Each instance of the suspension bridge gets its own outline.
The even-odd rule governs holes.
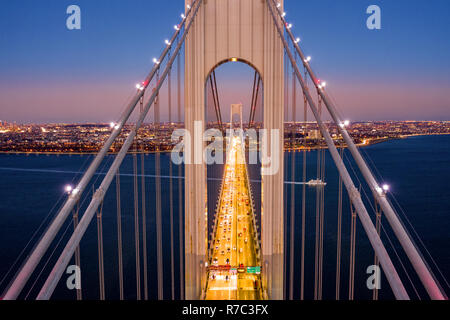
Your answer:
[[[310,57],[304,54],[283,9],[283,0],[185,0],[185,11],[146,78],[137,84],[134,94],[116,122],[111,123],[111,133],[100,151],[82,169],[82,173],[74,186],[68,186],[65,197],[55,205],[52,219],[36,237],[36,241],[25,248],[10,271],[10,283],[1,296],[4,300],[32,298],[45,301],[65,289],[65,274],[69,265],[79,266],[83,277],[74,297],[80,300],[93,293],[86,291],[87,283],[96,283],[97,299],[313,299],[331,298],[352,300],[358,298],[356,272],[368,267],[358,265],[356,231],[360,229],[373,253],[373,265],[380,266],[390,294],[401,301],[416,298],[447,299],[448,283],[408,221],[403,221],[382,181],[378,180],[347,131],[349,123],[341,115],[326,89],[326,84],[313,71]],[[201,155],[205,142],[196,145],[188,152],[186,135],[182,152],[185,164],[176,164],[162,152],[158,133],[165,128],[160,120],[161,108],[168,109],[169,123],[184,123],[185,132],[201,136],[206,128],[205,109],[212,106],[216,120],[213,126],[221,133],[229,127],[223,120],[215,68],[230,62],[243,62],[255,69],[248,127],[256,127],[255,115],[259,112],[262,118],[262,127],[270,133],[279,131],[254,147],[263,152],[272,150],[269,163],[261,163],[260,176],[251,177],[247,158],[250,147],[244,134],[230,134],[225,140],[227,151],[220,188],[216,198],[207,198],[211,178]],[[90,226],[94,228],[96,248],[95,277],[88,280],[83,245]],[[313,173],[307,163],[311,157],[302,145],[306,140],[308,116],[316,123],[317,156]],[[333,213],[325,204],[328,185],[325,162],[330,160],[339,177]],[[153,110],[154,137],[151,141],[156,151],[150,169],[142,148],[148,141],[141,129]],[[335,251],[325,252],[325,224],[330,215],[336,216]],[[283,149],[286,143],[301,151],[292,153],[289,177]],[[301,115],[301,131],[284,132],[286,118],[296,122]],[[333,138],[324,119],[327,111],[338,131],[339,141]],[[110,227],[114,227],[115,241],[104,241],[104,229]],[[132,234],[133,245],[125,245],[127,226]],[[324,261],[327,253],[334,259],[333,270]],[[261,195],[259,208],[253,194],[257,187]],[[335,275],[335,282],[323,281],[326,273]],[[350,231],[345,235],[343,221],[350,221]],[[381,290],[374,288],[373,299],[378,299]],[[125,215],[129,210],[132,222],[128,224]],[[216,203],[215,210],[208,210],[210,202]],[[131,187],[125,193],[123,186],[127,181]],[[125,131],[126,123],[132,123],[132,129]],[[244,125],[240,108],[240,129]],[[229,129],[233,129],[233,109]],[[391,238],[400,244],[392,247]],[[276,163],[279,168],[269,172]]]

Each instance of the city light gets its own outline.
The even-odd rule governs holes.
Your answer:
[[[284,12],[280,15],[283,17],[287,16],[286,15],[286,12]]]
[[[178,31],[179,29],[180,31],[180,29],[178,25],[174,25],[174,29]]]
[[[291,23],[287,24],[289,23],[286,23],[286,27],[287,29],[291,29],[293,25]]]
[[[136,88],[140,91],[143,91],[145,89],[144,86],[143,86],[140,84],[136,84]]]
[[[189,9],[191,9],[191,6],[188,4],[185,6]]]
[[[304,61],[305,63],[309,63],[307,62],[311,61],[312,57],[311,59],[311,56],[307,56]]]
[[[390,187],[388,184],[383,184],[383,186],[382,187],[385,192],[389,191]]]
[[[166,45],[170,46],[171,44],[169,40],[167,39],[166,38],[165,43]]]
[[[294,42],[297,43],[299,43],[300,42],[300,38],[298,37],[297,37]]]
[[[185,19],[185,15],[183,13],[180,15],[182,19]]]
[[[153,58],[153,63],[158,64],[161,62],[156,58]]]
[[[278,2],[277,4],[277,8],[280,8],[281,7],[281,3]]]
[[[231,58],[232,63],[233,62],[237,62],[238,60],[238,59],[234,57],[235,58]]]

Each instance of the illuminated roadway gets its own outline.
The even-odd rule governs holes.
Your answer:
[[[260,249],[256,237],[254,225],[254,218],[246,165],[240,137],[233,137],[229,151],[225,167],[222,187],[217,214],[213,240],[211,244],[212,248],[212,253],[208,275],[207,286],[205,298],[209,300],[255,300],[262,299],[260,275],[258,270],[253,267],[259,267],[258,254]]]

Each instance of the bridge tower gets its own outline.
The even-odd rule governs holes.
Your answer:
[[[222,63],[230,61],[240,61],[248,64],[258,71],[263,81],[264,93],[264,108],[263,121],[269,135],[274,130],[278,130],[278,145],[280,149],[271,153],[272,161],[278,161],[279,168],[276,174],[262,176],[262,186],[261,238],[263,270],[263,283],[270,299],[283,299],[283,232],[283,153],[281,149],[283,145],[284,93],[284,57],[283,44],[278,35],[275,23],[265,2],[261,0],[204,0],[186,39],[185,48],[185,127],[194,136],[195,131],[200,129],[193,124],[197,121],[202,122],[203,131],[196,134],[202,134],[205,126],[205,88],[206,80],[211,71]],[[204,163],[194,163],[194,154],[189,164],[185,166],[185,285],[186,299],[200,299],[205,283],[206,273],[204,267],[207,260],[207,217],[206,194],[206,167]],[[187,6],[192,4],[192,0],[185,0]],[[268,140],[269,151],[273,141]],[[284,2],[280,0],[281,7]]]
[[[231,104],[230,112],[231,110],[230,117],[230,129],[232,129],[233,117],[235,114],[239,115],[240,123],[240,129],[243,130],[243,105],[241,104]]]

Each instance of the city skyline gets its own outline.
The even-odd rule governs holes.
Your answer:
[[[0,78],[0,214],[0,251],[0,300],[185,300],[175,313],[182,316],[209,315],[276,316],[271,300],[290,300],[287,306],[300,304],[302,300],[448,300],[450,261],[448,250],[450,179],[450,59],[448,1],[388,0],[307,1],[289,0],[96,0],[51,0],[41,1],[23,0],[3,4],[0,16]],[[224,305],[196,306],[199,300],[223,300]],[[230,300],[264,300],[255,302],[232,304]]]
[[[168,36],[172,25],[178,23],[180,18],[176,13],[182,11],[184,0],[167,2],[154,1],[97,2],[78,1],[82,15],[82,30],[68,31],[65,25],[67,1],[51,1],[33,7],[33,1],[7,2],[0,14],[0,43],[5,50],[0,51],[0,119],[20,123],[53,123],[108,122],[118,117],[128,98],[135,91],[134,84],[143,78],[152,65],[152,59],[160,53],[161,45]],[[328,91],[348,118],[354,120],[450,120],[450,63],[446,58],[450,52],[450,45],[446,40],[450,32],[445,16],[450,6],[447,1],[435,0],[432,6],[418,1],[378,1],[382,14],[382,30],[368,30],[364,24],[368,15],[364,12],[369,3],[358,1],[349,1],[342,3],[326,0],[319,3],[290,1],[284,2],[288,19],[294,22],[293,32],[300,37],[306,53],[312,56],[311,63],[328,82]],[[226,106],[232,100],[250,100],[251,72],[237,73],[232,64],[225,64],[217,69],[219,92]],[[155,18],[146,19],[147,12],[159,12]],[[229,92],[236,92],[229,100]],[[162,121],[168,116],[162,112]]]

